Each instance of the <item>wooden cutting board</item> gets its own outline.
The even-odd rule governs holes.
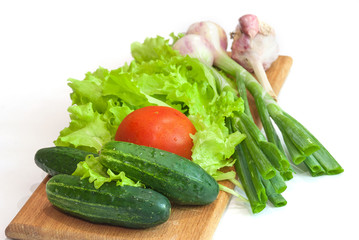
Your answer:
[[[45,187],[49,177],[48,175],[39,186],[7,227],[5,233],[8,238],[19,239],[59,239],[63,240],[68,239],[75,240],[98,239],[136,240],[143,239],[170,240],[180,240],[187,239],[206,240],[211,239],[231,196],[221,190],[216,201],[206,206],[193,207],[183,206],[173,206],[170,218],[166,223],[153,228],[141,230],[129,229],[114,226],[95,224],[72,217],[61,212],[50,204],[46,196]],[[275,92],[279,93],[292,65],[292,59],[287,56],[280,56],[267,72],[268,77]],[[248,97],[257,123],[259,122],[251,96]],[[235,187],[227,181],[220,182],[229,188]]]

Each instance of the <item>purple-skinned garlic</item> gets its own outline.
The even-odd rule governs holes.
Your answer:
[[[188,29],[186,35],[190,34],[201,35],[208,43],[208,45],[211,45],[213,49],[214,61],[216,61],[216,57],[226,51],[228,46],[228,42],[226,33],[223,28],[222,28],[217,24],[213,22],[209,21],[203,21],[201,22],[197,22],[192,24]]]
[[[241,17],[235,31],[231,36],[233,38],[232,47],[232,53],[231,57],[250,72],[254,72],[258,80],[268,93],[275,99],[277,98],[268,80],[265,72],[278,57],[279,55],[279,47],[275,37],[275,33],[273,28],[264,22],[258,20],[257,16],[250,14],[248,14]]]
[[[185,56],[186,55],[199,59],[201,62],[209,66],[212,66],[214,61],[213,46],[205,40],[203,36],[192,34],[188,34],[183,37],[176,41],[176,42],[173,46],[174,49],[179,51],[181,55]]]

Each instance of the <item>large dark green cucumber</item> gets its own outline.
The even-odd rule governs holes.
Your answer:
[[[151,189],[147,189],[129,186],[116,186],[116,182],[111,182],[103,184],[100,189],[95,189],[93,183],[89,183],[88,179],[82,179],[77,176],[59,174],[51,178],[46,185],[46,191],[49,201],[60,210],[74,216],[91,222],[115,225],[130,228],[148,228],[158,225],[167,221],[170,215],[171,207],[169,200],[161,194]]]
[[[57,146],[53,147],[43,148],[37,151],[35,155],[35,161],[36,165],[46,172],[52,176],[59,174],[72,174],[76,169],[78,163],[85,160],[85,157],[90,154],[92,154],[95,156],[99,156],[96,154],[82,150],[74,148],[68,147]]]
[[[115,172],[124,171],[129,178],[136,181],[140,181],[147,186],[165,195],[174,203],[185,205],[204,205],[213,202],[217,197],[219,190],[219,186],[215,179],[211,176],[198,165],[187,159],[172,153],[158,149],[125,142],[113,141],[104,144],[100,154],[99,161],[106,167]]]

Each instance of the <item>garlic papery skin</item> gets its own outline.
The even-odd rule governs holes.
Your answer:
[[[174,49],[179,51],[181,55],[185,56],[186,55],[190,56],[191,57],[199,59],[200,61],[208,66],[212,66],[214,61],[213,47],[205,40],[202,36],[193,34],[188,34],[177,40],[173,46]]]
[[[217,24],[213,22],[209,21],[201,21],[203,22],[198,22],[191,25],[190,26],[187,31],[187,34],[194,34],[203,36],[207,41],[209,41],[217,52],[222,51],[226,51],[228,46],[228,41],[227,36],[224,30]]]

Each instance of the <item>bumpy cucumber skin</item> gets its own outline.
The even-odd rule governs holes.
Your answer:
[[[82,179],[76,176],[60,174],[51,178],[46,185],[46,191],[48,200],[55,206],[62,211],[79,218],[95,223],[107,224],[131,228],[147,228],[156,226],[167,221],[170,215],[171,207],[169,200],[161,194],[150,189],[128,186],[116,186],[115,182],[106,183],[98,189],[95,189],[93,183],[89,183],[88,179]]]
[[[149,147],[141,146],[130,143],[117,141],[113,141],[105,144],[102,149],[100,154],[99,161],[105,166],[116,172],[124,171],[128,177],[136,181],[140,181],[147,186],[161,193],[169,198],[174,203],[184,205],[205,205],[211,203],[217,198],[219,191],[219,186],[215,179],[211,176],[198,165],[187,159],[166,151]]]
[[[67,174],[71,175],[76,169],[78,163],[85,160],[85,158],[88,154],[92,154],[97,157],[99,155],[86,151],[69,147],[56,146],[54,147],[43,148],[37,151],[34,158],[36,165],[47,173],[52,176],[59,174]]]

